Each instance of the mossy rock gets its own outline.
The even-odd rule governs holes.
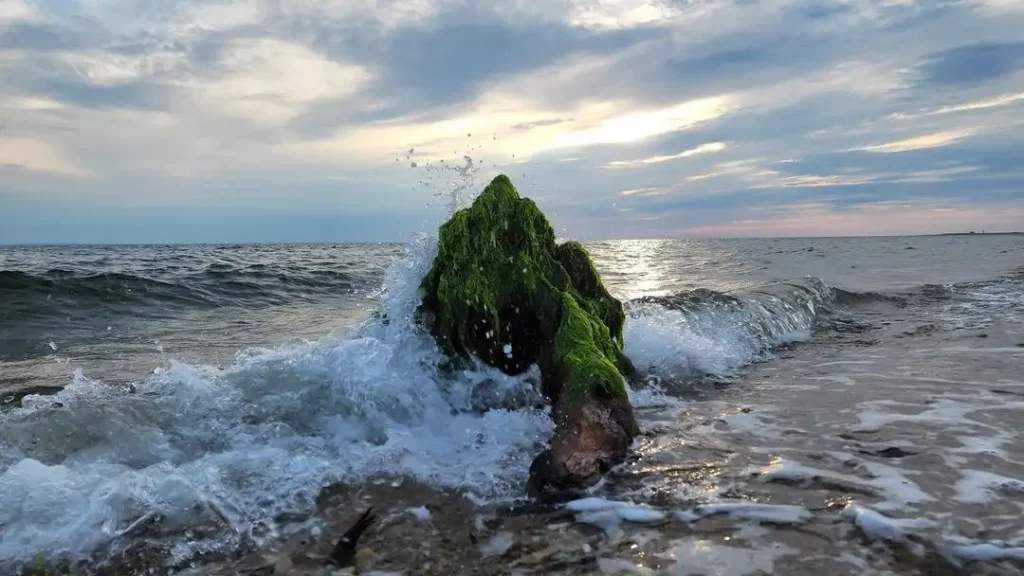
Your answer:
[[[532,199],[521,198],[507,175],[497,176],[468,208],[460,209],[440,228],[438,251],[431,269],[421,283],[421,316],[446,354],[453,359],[476,358],[507,373],[517,375],[536,363],[541,368],[544,393],[556,404],[556,414],[575,414],[583,405],[611,403],[629,408],[625,382],[636,371],[623,352],[623,330],[625,316],[622,304],[608,293],[585,248],[578,242],[557,243],[553,229]],[[628,409],[623,424],[631,438],[637,428]]]

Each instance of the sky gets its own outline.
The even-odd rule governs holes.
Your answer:
[[[402,241],[437,228],[453,205],[468,201],[501,172],[545,211],[560,236],[579,238],[830,236],[1024,230],[1024,0],[627,0],[522,2],[502,0],[0,0],[0,243],[84,243]]]

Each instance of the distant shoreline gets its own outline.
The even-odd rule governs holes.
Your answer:
[[[933,234],[929,236],[1017,236],[1024,235],[1024,232],[1015,231],[1013,232],[967,232],[949,233]]]

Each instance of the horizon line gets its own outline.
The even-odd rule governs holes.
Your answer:
[[[95,247],[99,246],[116,247],[185,246],[247,246],[270,245],[352,245],[356,246],[377,245],[406,245],[409,240],[371,241],[332,241],[328,240],[306,241],[260,241],[144,242],[28,242],[9,243],[0,242],[0,248],[36,247]],[[578,240],[585,243],[592,242],[616,242],[682,240],[785,240],[808,239],[847,239],[870,238],[910,238],[956,236],[997,236],[1024,235],[1024,231],[959,232],[904,234],[832,235],[766,236],[679,236],[655,238],[607,238]],[[570,239],[559,237],[562,241]]]

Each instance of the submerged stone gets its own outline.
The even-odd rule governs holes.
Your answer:
[[[422,282],[420,314],[445,353],[454,360],[475,358],[510,374],[519,374],[536,364],[541,368],[543,392],[555,406],[556,432],[550,450],[539,456],[531,473],[531,489],[539,490],[549,485],[570,486],[589,483],[625,457],[631,440],[639,431],[626,393],[625,380],[636,372],[623,352],[624,306],[607,292],[585,248],[578,242],[557,243],[553,228],[532,200],[520,197],[510,180],[502,174],[494,179],[469,207],[459,210],[440,228],[438,252],[431,269]]]

